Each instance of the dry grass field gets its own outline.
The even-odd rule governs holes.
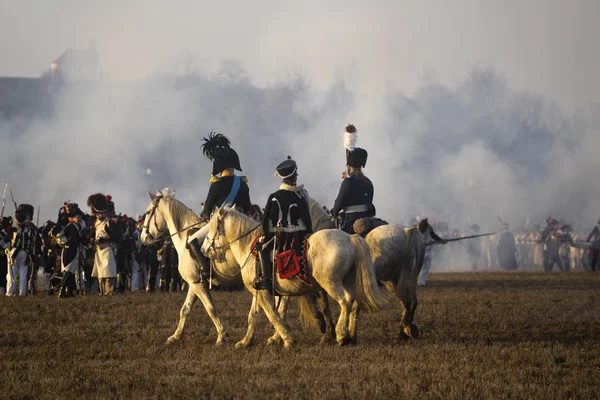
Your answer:
[[[60,299],[44,296],[0,299],[0,397],[15,398],[396,398],[600,398],[600,274],[573,273],[485,273],[433,274],[428,287],[419,288],[420,302],[416,320],[423,333],[418,340],[397,341],[399,311],[396,301],[391,309],[377,314],[361,314],[358,347],[318,346],[319,334],[315,329],[305,329],[299,324],[297,302],[293,302],[288,320],[298,342],[294,350],[264,346],[271,330],[263,316],[256,346],[248,350],[235,350],[232,345],[244,336],[250,300],[249,293],[214,292],[214,297],[232,341],[224,347],[215,347],[216,332],[199,302],[193,310],[182,342],[172,346],[164,345],[165,339],[174,331],[184,293],[129,294],[110,297],[91,296],[71,299]]]

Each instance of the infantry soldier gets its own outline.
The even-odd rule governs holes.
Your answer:
[[[12,236],[11,230],[15,228],[12,227],[12,217],[3,217],[1,222],[0,231],[0,294],[6,294],[8,267],[8,256],[4,251],[10,247],[10,240]]]
[[[58,297],[63,298],[73,297],[76,286],[75,274],[79,273],[80,249],[81,240],[80,223],[82,213],[79,209],[78,204],[71,203],[66,205],[66,225],[62,231],[58,232],[57,243],[62,247],[61,258],[61,270],[63,274]]]
[[[202,146],[203,154],[213,162],[213,167],[209,191],[201,214],[204,219],[209,219],[213,209],[227,204],[234,205],[242,212],[247,213],[251,207],[247,178],[234,175],[234,170],[242,171],[238,155],[230,145],[229,139],[222,134],[211,132],[208,138],[202,138],[205,142]],[[200,266],[200,281],[208,277],[210,272],[210,260],[200,251],[200,246],[204,240],[209,229],[207,225],[188,238],[189,249]]]
[[[591,243],[591,268],[594,273],[596,270],[596,266],[600,253],[600,218],[597,223],[597,224],[588,236],[586,242]]]
[[[29,268],[35,257],[36,242],[38,237],[36,228],[31,222],[34,210],[33,206],[26,204],[20,204],[15,212],[15,219],[17,223],[17,229],[11,231],[12,235],[11,240],[11,248],[9,254],[8,283],[7,296],[13,296],[17,295],[17,280],[19,281],[18,294],[22,296],[26,296],[28,282],[27,277]]]
[[[93,244],[95,244],[95,250],[94,267],[91,275],[98,278],[101,295],[112,295],[114,290],[117,274],[116,262],[114,254],[116,232],[114,221],[107,218],[107,214],[112,214],[109,203],[110,199],[99,192],[88,197],[87,203],[91,211],[96,217],[95,225],[92,230],[93,238]]]
[[[372,182],[363,174],[362,169],[366,165],[368,154],[366,150],[362,148],[356,147],[357,134],[354,125],[350,124],[346,127],[344,135],[344,142],[346,153],[347,175],[341,186],[333,208],[331,209],[331,213],[334,218],[341,218],[339,225],[346,233],[354,234],[354,222],[359,219],[367,217],[374,217],[376,212],[373,202],[374,191]]]
[[[518,268],[518,265],[516,257],[517,250],[516,248],[515,239],[512,233],[508,231],[508,223],[503,223],[503,232],[500,236],[497,248],[498,259],[501,267],[507,270],[514,270]]]
[[[41,229],[41,236],[43,252],[42,254],[44,269],[44,284],[47,295],[54,295],[54,290],[52,284],[52,276],[55,271],[55,269],[57,262],[58,247],[53,239],[52,230],[56,225],[53,221],[49,220],[44,223]]]
[[[432,253],[433,243],[440,243],[444,244],[448,241],[442,238],[436,234],[432,226],[428,223],[428,219],[424,217],[418,224],[419,229],[424,237],[424,241],[426,245],[423,266],[419,275],[418,286],[426,286],[426,280],[431,268],[432,258]]]
[[[283,179],[283,183],[279,186],[279,190],[269,195],[264,214],[263,223],[263,230],[264,234],[259,241],[259,254],[261,270],[253,283],[253,287],[258,290],[268,290],[272,289],[271,273],[273,268],[271,256],[271,251],[274,247],[273,242],[277,242],[277,252],[292,249],[298,254],[307,235],[312,232],[312,225],[309,207],[309,196],[303,185],[297,186],[297,163],[289,157],[277,167],[275,175]],[[276,236],[275,240],[271,240]]]

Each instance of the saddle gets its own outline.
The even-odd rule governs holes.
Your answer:
[[[366,218],[361,218],[355,221],[353,225],[353,229],[355,233],[360,235],[365,238],[369,232],[378,227],[383,225],[387,225],[388,223],[381,219],[373,217],[364,217]]]
[[[274,266],[280,279],[288,279],[292,277],[297,276],[300,280],[309,285],[311,284],[310,276],[308,270],[308,265],[307,254],[309,246],[308,240],[311,235],[305,232],[296,232],[294,233],[278,233],[276,238],[277,248],[271,249],[271,259],[275,260]],[[258,253],[253,250],[253,254],[256,258],[257,266],[259,265]],[[255,240],[252,247],[254,249],[254,245],[260,237],[260,234]]]

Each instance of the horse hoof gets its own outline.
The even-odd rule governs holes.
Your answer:
[[[173,336],[171,336],[166,340],[165,344],[169,345],[177,343],[181,340],[180,339]]]
[[[338,341],[338,346],[341,347],[349,345],[351,343],[351,339],[348,337],[344,337],[343,339],[339,340]]]
[[[411,325],[405,328],[405,329],[407,332],[406,333],[409,337],[413,339],[417,339],[418,338],[420,333],[418,328],[416,325],[412,324]]]
[[[282,341],[280,337],[274,338],[275,337],[270,337],[267,341],[267,346],[277,345],[281,345],[282,343]]]
[[[248,348],[252,345],[246,343],[242,341],[241,341],[237,343],[236,343],[234,347],[236,349],[243,349]]]
[[[333,337],[329,335],[323,335],[320,340],[320,344],[323,345],[328,345],[334,343],[335,341],[334,337]]]
[[[358,345],[357,344],[357,338],[356,336],[351,338],[350,337],[349,344],[349,345],[354,346]]]
[[[293,349],[294,345],[294,342],[292,341],[285,341],[283,347],[284,345],[284,349],[289,350]]]
[[[405,341],[409,339],[410,338],[408,334],[404,331],[406,330],[401,330],[398,337],[398,341]]]
[[[218,346],[224,345],[224,344],[228,342],[229,337],[227,334],[223,334],[217,339],[216,344]]]

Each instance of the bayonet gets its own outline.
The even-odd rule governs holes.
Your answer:
[[[462,240],[469,239],[486,236],[494,235],[497,233],[483,233],[485,234],[481,234],[466,236],[457,238],[445,239],[445,242],[453,242]],[[428,246],[441,243],[440,241],[436,242],[429,243],[425,246]]]
[[[5,186],[2,199],[2,208],[0,214],[0,219],[2,219],[4,215],[3,215],[4,213],[6,201],[6,194],[8,187],[8,183],[6,183]]]

